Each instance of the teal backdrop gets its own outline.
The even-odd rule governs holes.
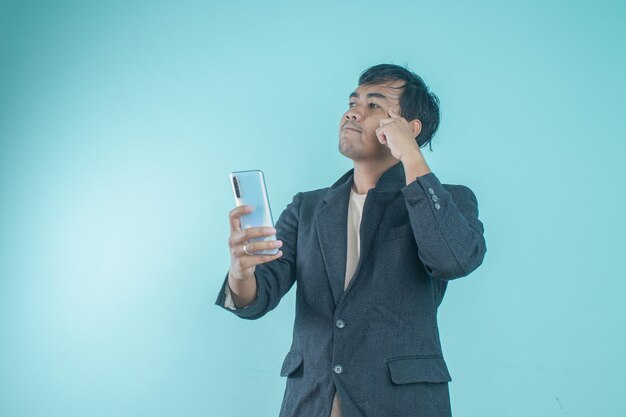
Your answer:
[[[442,124],[425,159],[442,182],[470,186],[478,198],[488,249],[483,265],[468,277],[452,282],[438,315],[443,347],[453,379],[450,386],[454,416],[483,417],[626,416],[625,248],[626,110],[626,4],[622,1],[470,1],[212,2],[68,1],[0,1],[0,415],[10,417],[69,416],[277,416],[285,384],[278,371],[290,344],[294,312],[294,288],[274,311],[258,321],[243,321],[213,305],[229,265],[228,212],[235,206],[227,178],[231,170],[263,169],[276,219],[296,192],[329,186],[353,165],[337,151],[337,126],[362,69],[382,62],[405,65],[422,76],[441,100]]]

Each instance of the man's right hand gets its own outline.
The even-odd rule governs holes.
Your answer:
[[[282,241],[278,240],[259,241],[248,243],[251,238],[269,236],[277,233],[273,227],[253,227],[242,230],[241,226],[240,217],[253,211],[252,206],[244,205],[232,209],[229,214],[230,228],[230,235],[228,241],[231,257],[231,263],[229,271],[229,284],[235,305],[240,308],[252,302],[256,295],[256,282],[254,274],[256,265],[273,261],[282,256],[283,252],[279,250],[276,255],[256,255],[254,252],[282,247]]]

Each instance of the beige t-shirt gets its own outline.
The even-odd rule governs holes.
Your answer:
[[[346,272],[344,289],[348,287],[350,281],[355,271],[359,260],[360,252],[360,226],[364,204],[367,194],[358,194],[351,188],[350,200],[348,210],[347,242]]]

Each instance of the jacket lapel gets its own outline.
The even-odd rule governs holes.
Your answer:
[[[332,185],[324,197],[322,204],[316,215],[316,224],[320,246],[335,305],[339,303],[344,291],[347,251],[347,223],[348,207],[351,187],[353,183],[353,168]],[[369,190],[364,206],[360,229],[361,251],[358,264],[346,292],[350,291],[359,274],[362,262],[368,255],[372,245],[373,238],[379,225],[386,206],[397,194],[405,184],[404,169],[402,163],[398,163],[381,175],[374,189]]]
[[[332,185],[324,197],[322,204],[316,215],[316,224],[321,251],[335,305],[337,305],[344,290],[344,281],[346,270],[347,246],[347,215],[350,192],[353,181],[353,168]]]

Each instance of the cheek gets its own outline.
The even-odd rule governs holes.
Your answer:
[[[376,130],[379,126],[379,119],[377,120],[371,120],[364,124],[364,133],[365,133],[369,136],[376,136]]]

